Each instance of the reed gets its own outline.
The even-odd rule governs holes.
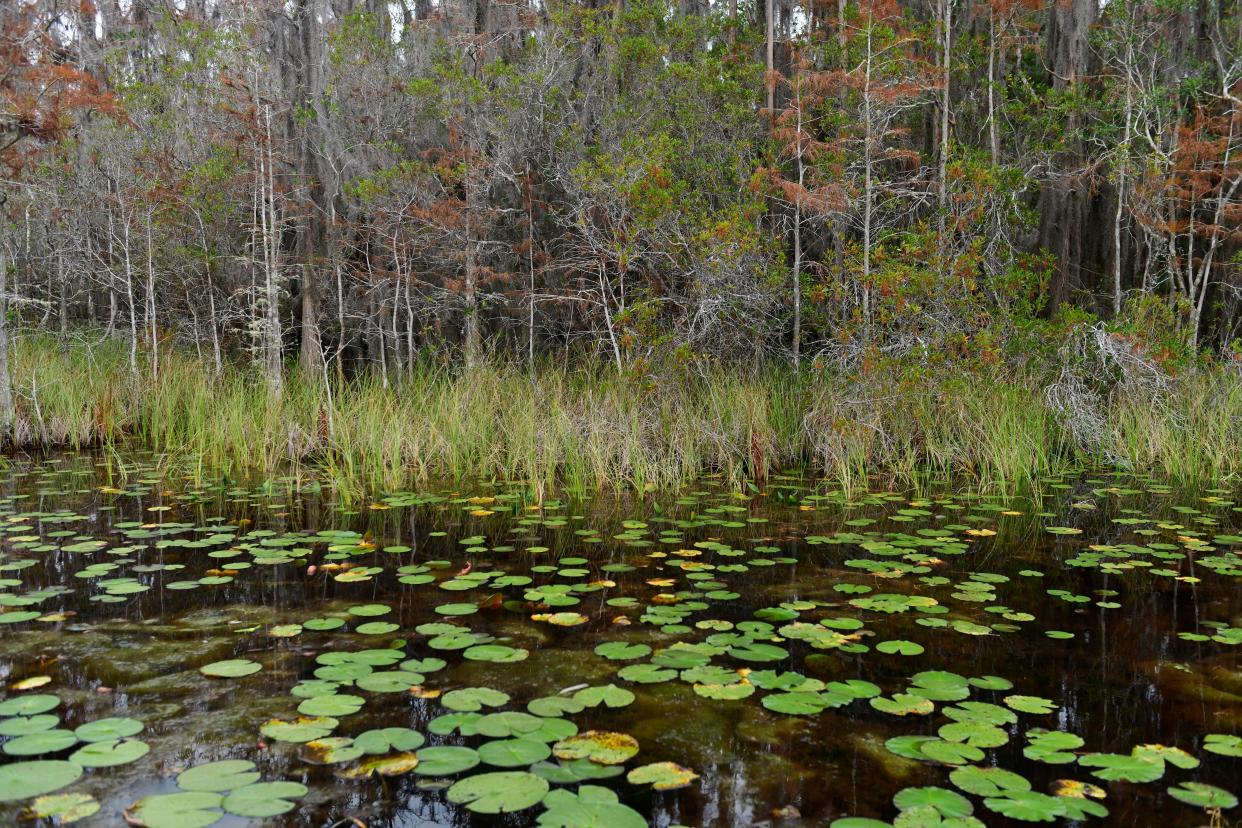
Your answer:
[[[231,366],[220,377],[188,353],[164,353],[159,377],[130,373],[126,352],[113,342],[62,347],[51,337],[24,337],[16,346],[12,360],[18,412],[13,441],[18,447],[108,447],[111,451],[148,450],[169,464],[180,463],[234,476],[315,473],[347,491],[390,491],[434,480],[481,478],[523,479],[573,488],[664,489],[713,473],[733,482],[762,481],[777,471],[801,471],[850,489],[948,479],[984,488],[1015,489],[1088,463],[1112,464],[1189,484],[1232,480],[1242,474],[1242,382],[1222,368],[1180,379],[1175,392],[1158,400],[1120,397],[1110,403],[1106,444],[1089,450],[1075,445],[1045,402],[1038,377],[969,375],[946,378],[875,375],[862,378],[771,368],[749,375],[722,369],[655,380],[621,375],[599,366],[543,366],[532,374],[510,365],[488,365],[466,373],[433,364],[421,365],[387,387],[370,375],[333,386],[331,394],[292,373],[279,400],[244,366]]]

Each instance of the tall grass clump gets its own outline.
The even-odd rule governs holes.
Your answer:
[[[850,489],[952,479],[982,488],[1015,489],[1086,463],[1105,463],[1191,482],[1230,480],[1242,474],[1242,381],[1222,367],[1188,373],[1154,397],[1126,388],[1095,396],[1093,440],[1084,442],[1074,416],[1038,375],[998,371],[941,375],[887,370],[852,375],[771,367],[753,373],[717,368],[636,377],[597,366],[541,365],[533,372],[508,364],[489,364],[467,372],[437,363],[418,364],[387,385],[369,373],[325,387],[291,372],[279,398],[245,365],[228,366],[220,375],[189,353],[162,353],[158,376],[144,362],[134,374],[126,350],[114,341],[64,347],[49,337],[24,337],[13,354],[17,415],[12,441],[17,447],[109,447],[117,451],[143,449],[170,463],[186,463],[233,476],[314,472],[351,491],[392,490],[437,479],[502,478],[581,488],[672,488],[709,473],[733,482],[764,480],[777,471],[804,472]]]

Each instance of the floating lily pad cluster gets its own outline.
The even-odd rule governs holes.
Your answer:
[[[1074,492],[1059,510],[968,493],[911,499],[897,493],[849,493],[795,481],[770,485],[766,501],[714,487],[665,499],[642,514],[600,519],[513,485],[478,492],[395,493],[336,513],[341,528],[297,529],[294,481],[271,481],[257,488],[208,484],[183,489],[148,472],[81,492],[53,486],[64,474],[46,471],[37,512],[18,495],[0,499],[0,625],[13,634],[50,630],[67,636],[122,616],[157,619],[161,602],[187,599],[232,607],[257,591],[300,584],[308,597],[259,620],[199,632],[229,642],[181,665],[196,688],[223,700],[278,690],[252,724],[262,748],[297,769],[380,791],[375,778],[413,775],[423,793],[480,815],[517,812],[545,826],[644,825],[647,819],[627,802],[645,792],[695,791],[700,773],[627,724],[639,715],[695,716],[700,708],[773,729],[848,716],[851,730],[881,734],[882,751],[939,781],[897,791],[888,810],[892,825],[970,828],[1000,817],[1021,821],[1106,819],[1108,786],[1162,784],[1168,803],[1212,812],[1237,806],[1217,769],[1242,755],[1242,741],[1232,732],[1202,734],[1195,751],[1141,742],[1119,753],[1092,749],[1094,734],[1070,732],[1056,689],[1027,675],[989,675],[945,656],[976,641],[999,648],[1074,646],[1140,592],[1165,591],[1242,578],[1242,537],[1224,525],[1236,507],[1219,492],[1155,517],[1124,506],[1131,495],[1171,496],[1166,488],[1127,489],[1108,481],[1048,481],[1047,493]],[[0,704],[0,802],[21,802],[28,816],[71,822],[98,812],[98,801],[68,788],[84,776],[141,759],[149,751],[139,710],[63,726],[60,697],[37,691],[54,680],[50,671],[16,674]],[[248,758],[193,766],[176,777],[177,791],[140,798],[125,813],[135,825],[209,825],[227,815],[257,819],[287,814],[308,792],[301,782],[262,779]],[[1229,651],[1242,641],[1236,604],[1225,602],[1167,636],[1187,659]],[[562,652],[587,659],[590,675],[573,687],[545,684],[540,672]],[[1052,767],[1061,778],[1037,791],[1025,765]],[[98,497],[92,509],[56,508],[56,496]],[[871,817],[844,817],[837,828],[889,825]],[[1013,769],[998,767],[996,751],[1012,743]],[[1051,545],[1054,555],[1025,555],[1026,543]],[[237,504],[227,516],[204,517],[205,508]],[[94,520],[119,507],[130,519]],[[47,583],[54,570],[69,583]]]

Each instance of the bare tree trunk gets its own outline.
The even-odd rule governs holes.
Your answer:
[[[801,198],[805,177],[805,167],[803,161],[802,138],[802,104],[800,78],[795,83],[796,96],[794,104],[797,112],[795,139],[797,146],[795,157],[797,173],[797,188],[795,198],[793,237],[794,249],[793,272],[793,363],[796,371],[800,366],[801,348],[801,290],[802,242],[801,225],[802,221]]]
[[[530,164],[528,160],[525,185],[526,187],[528,243],[528,264],[529,278],[528,301],[528,326],[527,359],[528,371],[533,371],[535,332],[535,304],[536,274],[534,260],[533,220],[533,199]],[[731,0],[732,4],[731,9],[732,15],[736,19],[736,0]]]
[[[336,349],[335,364],[338,381],[343,379],[343,352],[347,341],[345,330],[345,305],[343,274],[343,269],[339,261],[334,263],[334,268],[336,280],[337,298],[337,310],[338,332],[339,341]]]
[[[326,84],[324,76],[325,49],[328,39],[322,25],[329,12],[321,0],[298,0],[295,15],[298,37],[297,60],[293,62],[298,68],[296,97],[302,110],[312,113],[300,128],[301,137],[298,161],[301,174],[309,189],[309,212],[297,240],[301,266],[300,289],[300,328],[299,363],[304,377],[318,379],[322,374],[323,351],[319,320],[319,292],[318,275],[320,263],[335,254],[335,207],[339,187],[335,169],[323,160],[323,153],[330,153],[334,140],[324,105]]]
[[[463,329],[463,343],[464,361],[467,368],[477,368],[481,358],[481,348],[477,292],[478,286],[478,267],[477,258],[479,241],[476,237],[475,218],[478,207],[473,137],[470,138],[467,153],[466,177],[465,254],[465,277],[463,291],[465,314]]]
[[[136,380],[138,374],[137,355],[138,345],[137,314],[133,286],[133,275],[130,248],[130,216],[125,216],[123,237],[125,273],[125,283],[127,302],[129,313],[130,342],[129,359],[131,374]]]
[[[950,88],[952,17],[952,8],[953,0],[941,0],[942,4],[941,20],[943,28],[942,57],[942,68],[943,88],[941,94],[941,111],[939,161],[939,204],[941,211],[941,236],[944,231],[944,213],[947,203],[947,161],[949,149],[950,109]]]
[[[266,266],[265,295],[266,301],[264,335],[265,366],[269,390],[278,399],[283,392],[282,357],[282,334],[279,315],[280,269],[280,235],[277,225],[275,198],[274,158],[272,148],[271,111],[265,107],[263,113],[266,145],[263,149],[264,158],[261,164],[261,173],[267,200],[260,205],[265,215],[264,224],[265,238],[264,242]]]
[[[211,334],[214,372],[217,377],[221,375],[223,370],[221,346],[219,338],[214,292],[211,257],[205,227],[200,216],[196,210],[195,215],[199,224],[202,249],[203,253],[207,296],[209,305],[209,323]]]
[[[15,416],[9,363],[8,290],[7,272],[8,268],[7,248],[3,239],[0,239],[0,442],[12,439]]]
[[[1122,229],[1124,209],[1126,201],[1127,178],[1131,136],[1132,98],[1132,89],[1127,77],[1125,96],[1123,141],[1121,149],[1122,155],[1118,173],[1117,202],[1113,225],[1113,296],[1112,309],[1115,318],[1120,316],[1122,309]]]
[[[767,76],[766,80],[767,92],[767,108],[770,120],[775,118],[774,29],[774,0],[766,0],[766,62]]]
[[[610,290],[607,283],[607,272],[605,263],[601,260],[599,267],[600,297],[605,317],[606,326],[617,369],[620,373],[623,369],[623,362],[618,340],[616,336],[610,305]]]
[[[997,34],[995,28],[995,13],[989,6],[988,76],[987,83],[989,142],[991,161],[994,166],[999,165],[1000,155],[999,137],[995,89],[996,85],[996,52]]]
[[[158,326],[157,317],[156,286],[153,259],[152,214],[148,210],[146,223],[147,261],[147,300],[148,308],[147,315],[151,348],[151,360],[152,380],[157,382],[159,371]]]
[[[872,53],[872,20],[869,12],[867,25],[863,93],[864,113],[864,198],[862,295],[864,336],[870,336],[871,307],[870,300],[870,280],[873,209],[874,200],[872,137],[874,126],[872,120],[871,95]]]

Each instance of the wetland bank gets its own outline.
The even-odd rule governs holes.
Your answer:
[[[1051,821],[1108,825],[1230,824],[1242,768],[1242,595],[1242,510],[1231,487],[1185,491],[1147,478],[1090,469],[1043,480],[1022,496],[948,489],[845,491],[806,477],[772,477],[761,491],[708,478],[668,494],[623,493],[556,499],[524,483],[434,486],[345,501],[315,479],[221,480],[144,459],[66,453],[12,462],[0,478],[0,676],[0,819],[12,824],[275,825],[724,825],[961,826]]]

